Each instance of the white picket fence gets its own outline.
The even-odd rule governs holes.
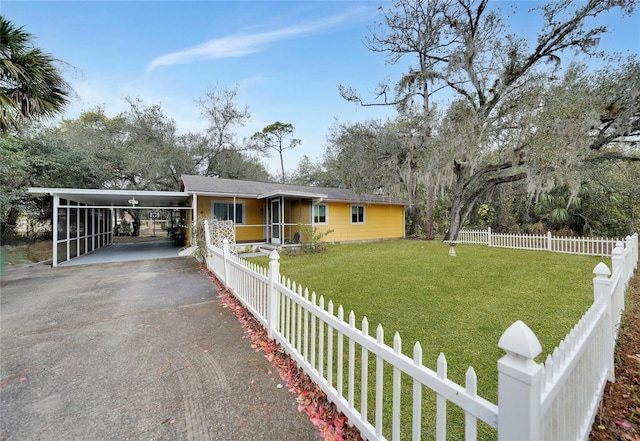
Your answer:
[[[549,251],[572,254],[578,254],[611,257],[613,250],[620,239],[615,239],[596,237],[565,237],[553,236],[551,232],[544,234],[527,234],[495,233],[490,227],[486,230],[461,230],[458,234],[457,243],[486,245],[493,247]]]
[[[566,338],[542,365],[533,360],[542,352],[538,339],[524,323],[517,321],[505,331],[497,345],[507,353],[498,362],[498,406],[476,394],[477,379],[472,366],[467,370],[465,387],[447,379],[447,361],[442,353],[438,359],[436,372],[424,366],[420,343],[415,343],[412,359],[402,354],[402,340],[396,332],[392,348],[384,343],[384,329],[379,325],[371,337],[366,316],[357,323],[353,310],[345,318],[344,310],[280,275],[278,252],[271,252],[269,268],[265,269],[231,254],[226,244],[220,249],[208,244],[207,266],[257,319],[268,331],[270,337],[277,341],[317,384],[368,440],[386,440],[389,433],[393,440],[407,439],[420,440],[423,436],[423,392],[426,387],[436,394],[435,438],[439,440],[447,439],[447,406],[449,402],[463,410],[465,439],[477,440],[477,420],[497,430],[498,440],[587,439],[607,379],[613,381],[613,354],[619,321],[624,305],[624,291],[637,266],[638,234],[617,245],[612,258],[613,275],[603,262],[594,269],[594,304]],[[411,415],[401,415],[401,376],[408,376],[412,381],[411,396]],[[383,378],[387,369],[392,371],[392,390],[385,390]],[[411,419],[411,433],[401,430],[401,419]],[[391,397],[391,410],[382,406],[387,396]],[[391,427],[384,427],[383,421],[391,421]],[[369,369],[370,359],[375,364]],[[375,377],[369,378],[374,369]]]

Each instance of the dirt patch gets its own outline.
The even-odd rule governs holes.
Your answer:
[[[52,240],[47,240],[45,241],[40,241],[28,244],[27,258],[31,261],[34,262],[41,262],[45,261],[52,260]]]
[[[10,265],[37,262],[46,262],[52,260],[52,240],[46,240],[29,243],[20,243],[11,245],[7,245],[0,247],[0,260],[5,265]]]
[[[591,441],[612,440],[619,440],[640,441],[640,277],[636,276],[631,281],[626,298],[626,309],[619,334],[616,352],[615,368],[616,382],[607,384],[604,395],[589,438]]]

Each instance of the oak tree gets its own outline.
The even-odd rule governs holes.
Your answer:
[[[632,59],[618,66],[606,62],[602,72],[591,79],[579,68],[562,68],[562,57],[575,52],[595,58],[600,35],[608,31],[605,26],[592,25],[606,11],[617,9],[628,15],[634,11],[636,0],[551,1],[528,12],[542,14],[543,24],[533,45],[510,31],[503,12],[490,8],[489,0],[398,0],[384,13],[387,26],[405,43],[411,39],[427,43],[418,67],[411,69],[408,78],[433,83],[432,90],[446,90],[453,98],[438,129],[438,142],[445,155],[440,158],[449,163],[445,173],[453,189],[449,218],[451,224],[446,239],[455,240],[461,227],[479,201],[499,185],[525,179],[533,189],[543,189],[552,182],[551,174],[563,176],[575,165],[593,161],[634,158],[637,150],[625,146],[633,145],[633,134],[637,133],[639,114],[637,62]],[[421,25],[429,21],[438,27]]]

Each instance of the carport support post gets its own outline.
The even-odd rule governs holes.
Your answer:
[[[279,282],[280,276],[279,265],[279,255],[275,249],[269,255],[270,260],[268,272],[268,276],[269,284],[268,288],[267,307],[268,309],[267,316],[268,334],[269,338],[274,338],[274,334],[278,329],[279,294],[276,288],[276,283]]]
[[[58,240],[58,210],[60,199],[59,195],[53,195],[53,221],[52,225],[53,239],[53,259],[52,266],[56,267],[58,263],[58,248],[57,244]]]

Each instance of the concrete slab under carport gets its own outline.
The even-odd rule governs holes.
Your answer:
[[[64,267],[80,265],[109,263],[168,258],[174,258],[179,256],[180,247],[176,246],[174,242],[169,240],[156,240],[158,241],[121,243],[115,243],[59,264],[58,267]]]

